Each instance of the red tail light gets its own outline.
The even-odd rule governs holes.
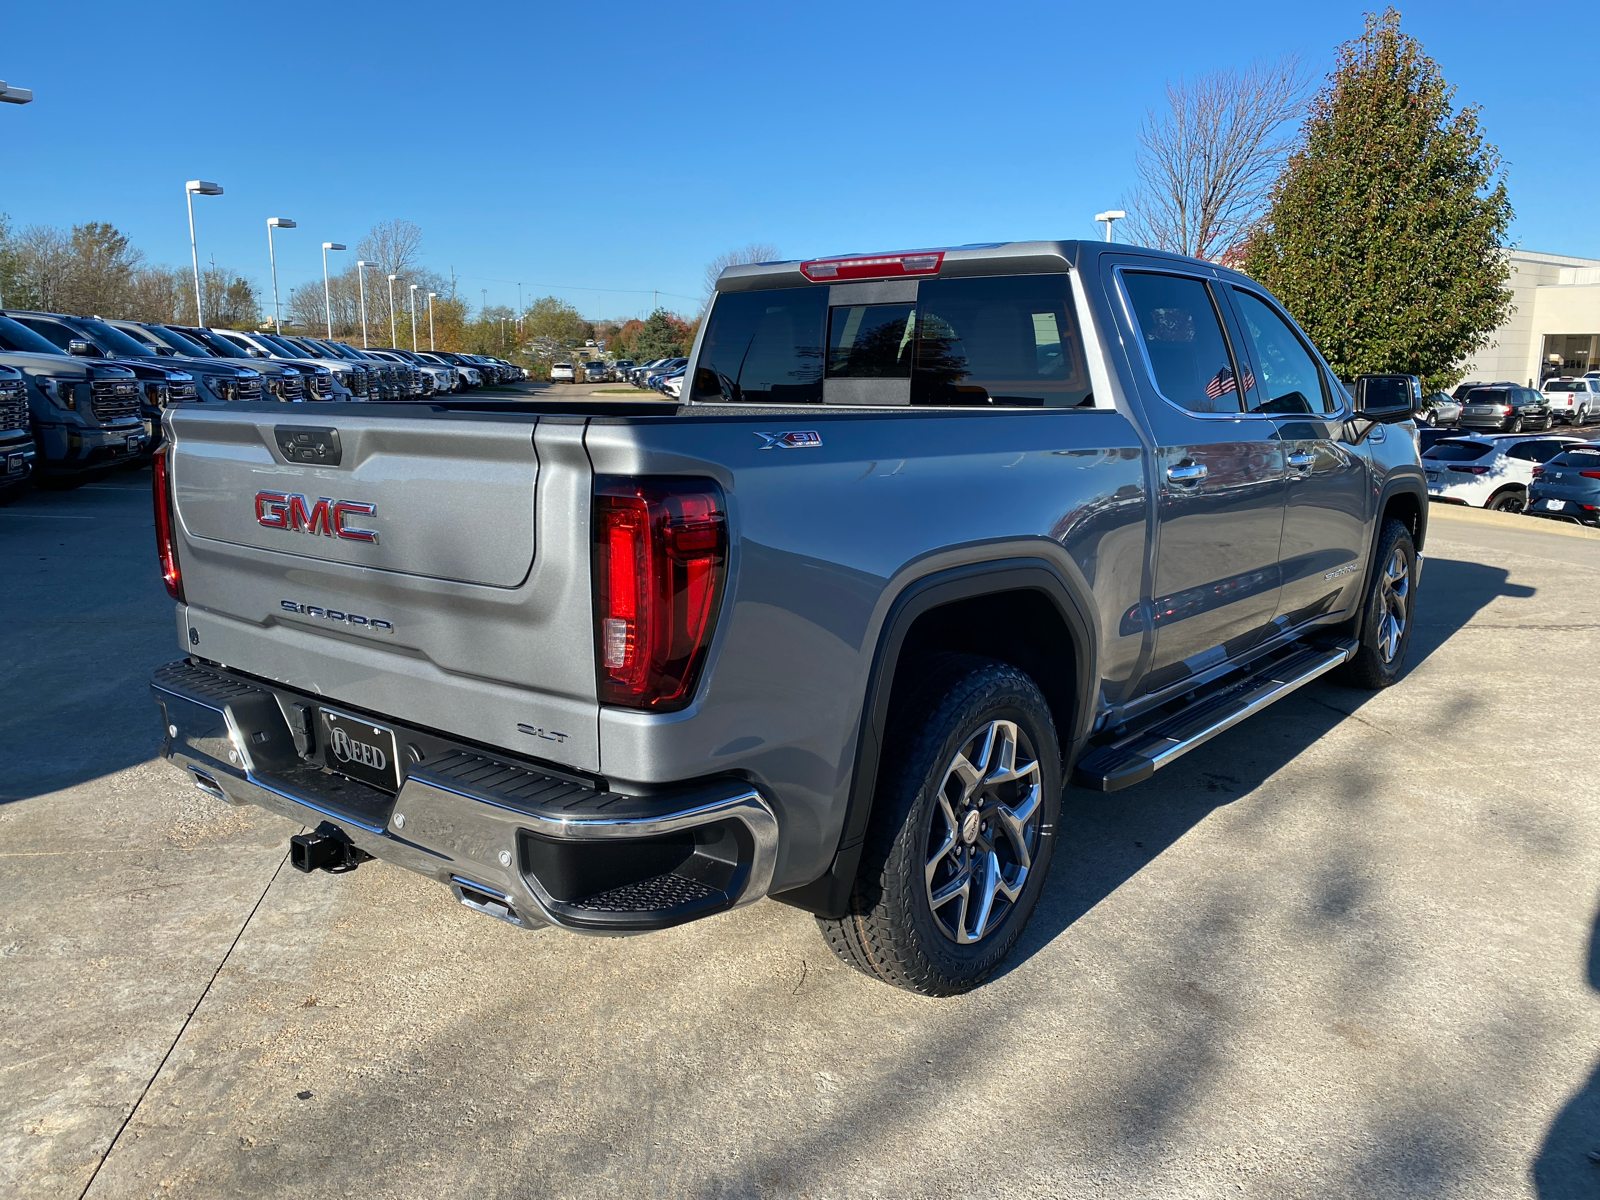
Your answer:
[[[181,603],[184,599],[181,569],[177,552],[171,488],[169,474],[169,446],[162,446],[152,457],[152,492],[159,561],[165,587],[171,597]]]
[[[1531,473],[1535,480],[1544,473],[1544,466],[1535,464],[1532,468]]]
[[[721,491],[713,481],[701,479],[599,477],[595,484],[594,585],[599,696],[602,703],[659,711],[679,710],[689,703],[711,639],[725,578],[727,547],[726,521]]]
[[[899,254],[868,256],[815,260],[802,263],[801,272],[808,279],[814,281],[835,281],[857,279],[895,278],[906,276],[936,275],[942,263],[945,251],[928,251]]]
[[[1482,475],[1488,473],[1491,468],[1481,465],[1457,465],[1451,464],[1448,469],[1457,472],[1466,473],[1474,475]]]

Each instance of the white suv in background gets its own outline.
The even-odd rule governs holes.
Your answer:
[[[1553,420],[1561,420],[1573,425],[1586,423],[1590,418],[1600,417],[1600,377],[1586,376],[1551,378],[1543,384],[1542,391]]]
[[[576,382],[576,377],[574,365],[568,362],[557,362],[551,366],[551,382],[561,382],[572,383]]]
[[[1578,436],[1541,434],[1532,436],[1502,435],[1468,436],[1438,440],[1421,455],[1430,500],[1516,513],[1524,510],[1535,466],[1546,462],[1570,446],[1586,442]]]

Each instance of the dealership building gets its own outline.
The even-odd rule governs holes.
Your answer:
[[[1513,249],[1506,252],[1511,272],[1508,285],[1513,295],[1514,310],[1505,324],[1491,334],[1488,343],[1467,364],[1463,379],[1487,382],[1510,381],[1538,387],[1545,378],[1558,375],[1580,375],[1600,368],[1600,259],[1580,258]]]

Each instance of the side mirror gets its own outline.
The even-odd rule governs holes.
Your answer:
[[[177,353],[172,347],[162,346],[154,346],[150,348],[156,356],[164,356],[175,357]]]
[[[68,342],[67,351],[70,356],[95,358],[103,357],[103,353],[92,343],[86,340],[73,339]]]
[[[1401,423],[1411,418],[1421,399],[1421,382],[1416,376],[1367,374],[1359,376],[1355,380],[1353,416],[1377,423]]]
[[[249,347],[246,351],[249,357],[266,359],[267,355],[264,351],[254,347]]]

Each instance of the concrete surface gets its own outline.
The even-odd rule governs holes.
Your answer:
[[[1600,1195],[1600,1104],[1596,690],[1600,645],[1600,546],[1543,529],[1443,519],[1434,526],[1407,678],[1377,696],[1313,684],[1143,785],[1112,797],[1070,792],[1048,893],[1008,971],[969,997],[931,1002],[874,983],[834,962],[805,914],[768,902],[668,933],[614,941],[522,932],[461,909],[439,886],[376,862],[345,876],[301,876],[283,865],[288,822],[211,802],[153,759],[157,728],[143,678],[179,650],[156,572],[145,473],[0,509],[0,679],[0,1195],[26,1197],[557,1197],[1589,1197]]]

